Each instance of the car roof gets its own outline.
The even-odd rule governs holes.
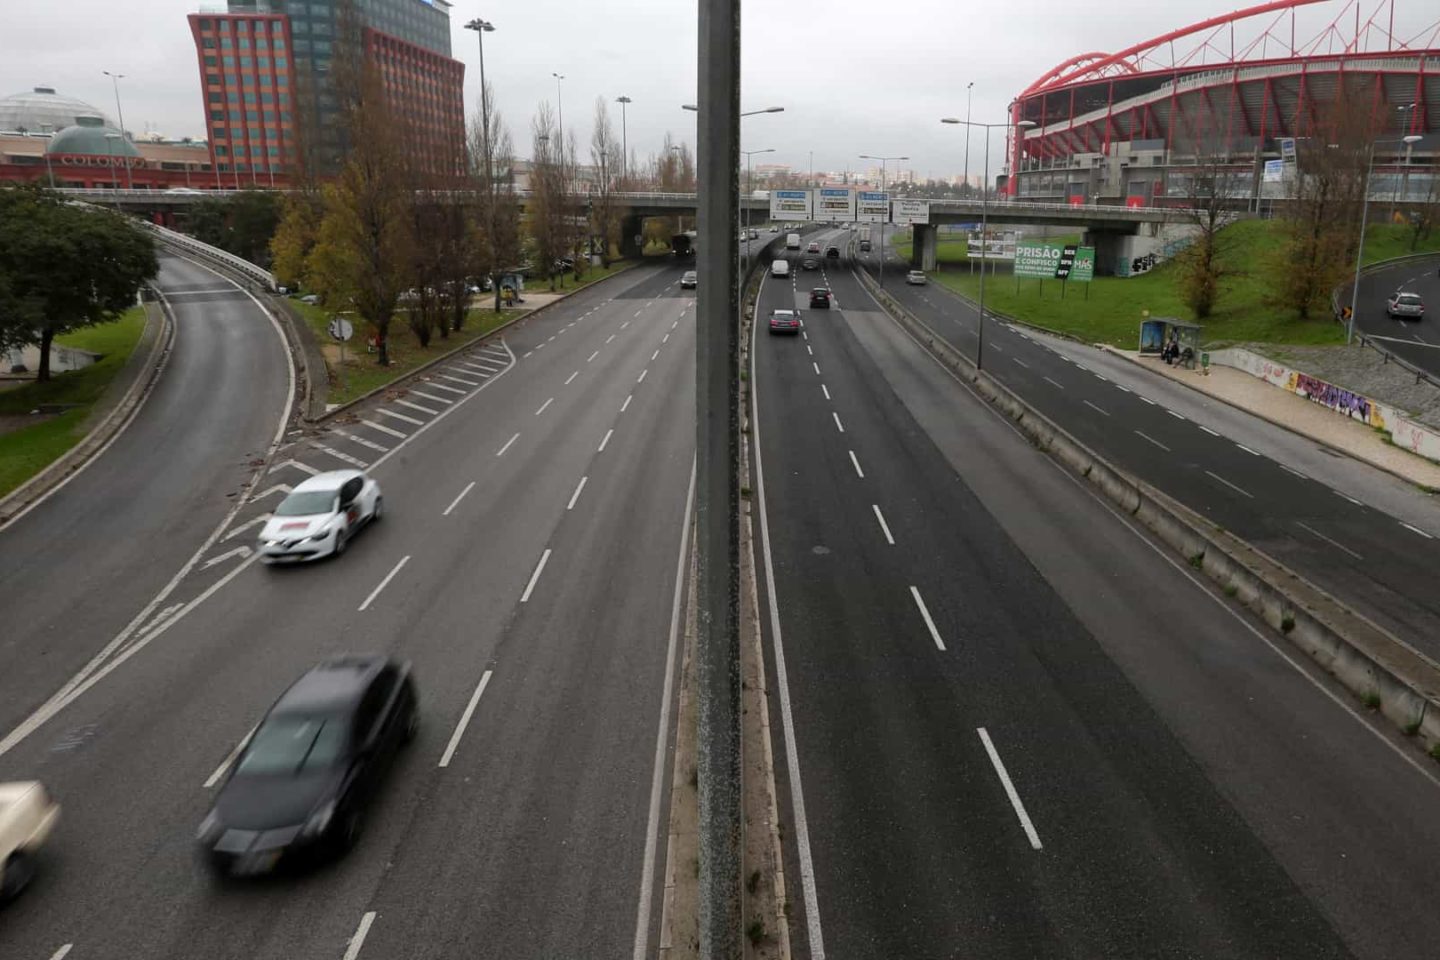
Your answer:
[[[320,492],[338,489],[351,479],[364,476],[361,471],[352,469],[343,469],[318,474],[308,478],[294,487],[292,492]]]
[[[795,310],[791,308],[776,308],[771,311],[774,314],[796,314]]]
[[[812,288],[812,293],[819,292],[823,292],[828,293],[830,292],[828,287],[821,286]]]
[[[1397,291],[1395,295],[1396,298],[1407,298],[1420,299],[1420,294],[1408,291]]]
[[[374,675],[387,664],[388,658],[381,655],[344,655],[321,662],[297,679],[276,702],[270,713],[275,714],[340,712],[358,702]]]

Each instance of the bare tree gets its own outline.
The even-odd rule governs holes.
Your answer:
[[[531,194],[528,215],[530,237],[538,263],[553,291],[555,287],[556,264],[569,247],[571,228],[567,222],[570,212],[568,194],[566,150],[557,132],[554,113],[548,102],[541,102],[532,121],[532,151]]]
[[[1175,258],[1179,274],[1181,299],[1190,307],[1196,319],[1204,319],[1211,315],[1221,295],[1222,280],[1240,271],[1229,255],[1234,244],[1224,230],[1235,218],[1235,201],[1245,196],[1240,177],[1216,155],[1203,160],[1189,177],[1188,203],[1184,211],[1185,219],[1194,231],[1193,239]]]
[[[617,178],[621,171],[623,158],[611,122],[606,98],[597,96],[590,149],[591,160],[598,173],[597,185],[591,196],[590,222],[592,235],[598,240],[602,263],[609,267],[611,246],[619,241],[619,217],[614,195]]]
[[[473,255],[476,271],[488,277],[492,284],[495,311],[501,310],[501,277],[504,269],[515,265],[520,258],[520,208],[514,189],[514,152],[511,136],[494,102],[493,89],[487,84],[483,94],[485,102],[471,125],[469,134],[470,176],[478,208],[478,236],[471,237],[475,247]]]

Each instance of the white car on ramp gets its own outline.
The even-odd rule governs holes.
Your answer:
[[[261,531],[258,547],[259,556],[265,563],[312,560],[343,553],[350,539],[365,525],[380,518],[383,512],[383,499],[378,483],[358,470],[338,470],[312,476],[294,488],[277,507]]]

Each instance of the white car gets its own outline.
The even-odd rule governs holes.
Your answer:
[[[789,264],[787,260],[781,259],[777,259],[772,262],[771,269],[771,277],[789,277]]]
[[[43,785],[35,781],[0,783],[0,904],[16,896],[27,886],[34,873],[38,852],[52,831],[59,816],[60,807],[50,796]]]
[[[262,562],[311,560],[343,553],[350,539],[365,525],[381,518],[383,510],[383,498],[378,484],[359,470],[338,470],[312,476],[297,486],[276,508],[259,535],[258,551]]]
[[[923,271],[916,270],[912,270],[907,273],[905,282],[910,285],[925,285],[927,282],[927,277]]]

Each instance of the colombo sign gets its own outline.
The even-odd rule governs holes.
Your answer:
[[[821,222],[844,223],[854,221],[856,217],[856,195],[850,188],[821,188],[814,191],[814,219]]]
[[[770,220],[812,220],[812,195],[810,190],[772,190],[770,196]]]
[[[888,193],[880,192],[861,191],[857,195],[856,217],[852,218],[858,222],[869,223],[885,223],[888,219],[890,202]]]
[[[1093,247],[1084,247],[1051,243],[1043,241],[1020,241],[1016,246],[1014,272],[1017,279],[1056,279],[1083,282],[1090,282],[1093,278],[1095,256]]]

